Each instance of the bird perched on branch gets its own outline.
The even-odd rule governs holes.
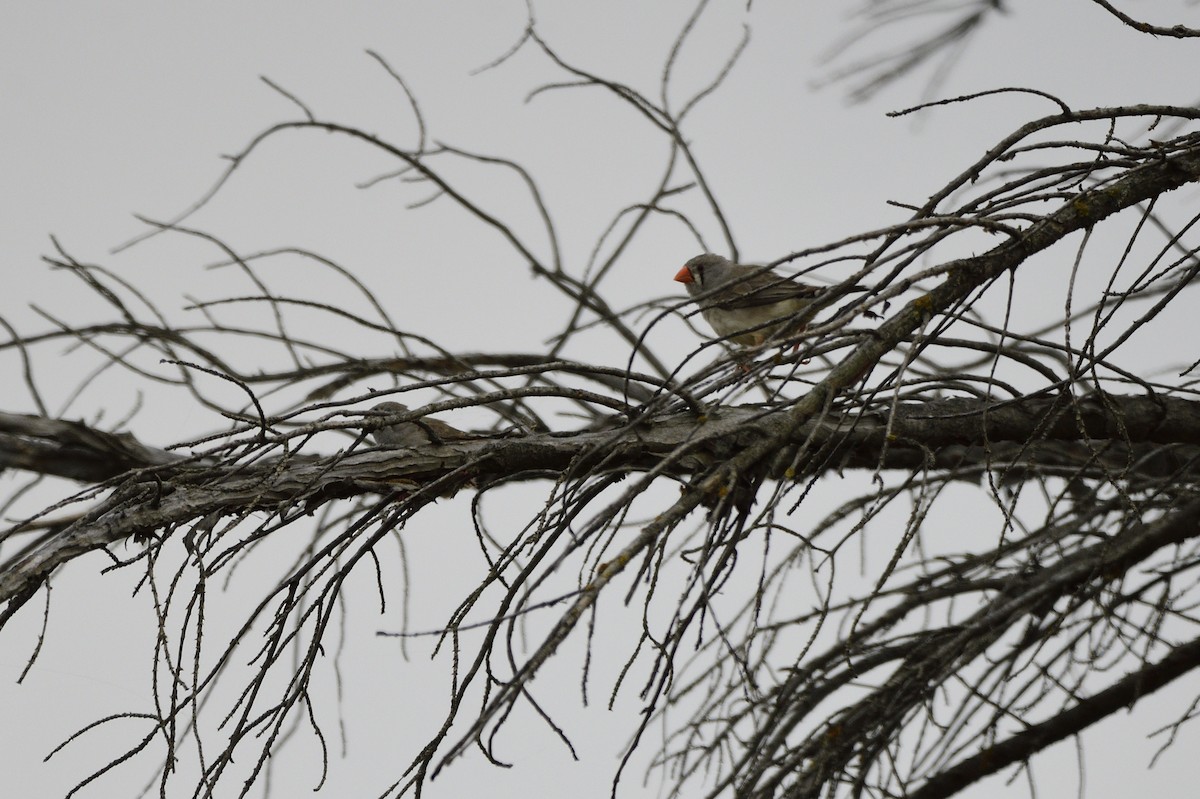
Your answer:
[[[427,445],[477,439],[479,436],[460,430],[440,420],[430,417],[422,417],[384,426],[372,431],[371,435],[377,445],[388,447],[419,447]],[[401,403],[393,401],[386,401],[373,406],[368,416],[396,416],[409,413],[410,409]]]
[[[692,258],[675,275],[674,280],[683,283],[690,296],[699,298],[700,310],[704,318],[718,335],[742,346],[757,346],[789,325],[789,319],[802,311],[823,295],[829,292],[829,288],[797,282],[759,266],[738,264],[720,255],[705,253]],[[860,287],[852,287],[848,291],[866,291]]]

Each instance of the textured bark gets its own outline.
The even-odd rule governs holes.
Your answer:
[[[0,603],[27,594],[58,566],[86,552],[124,538],[148,536],[212,514],[238,516],[262,510],[283,513],[302,505],[309,512],[321,502],[368,493],[411,492],[436,481],[450,479],[441,492],[471,484],[506,480],[516,474],[582,474],[602,463],[605,470],[637,472],[659,467],[669,458],[664,475],[686,480],[788,426],[787,410],[730,407],[711,410],[702,420],[683,412],[627,428],[560,435],[543,434],[494,438],[424,448],[364,451],[266,462],[252,466],[207,464],[143,444],[128,434],[113,435],[79,423],[0,413],[0,464],[51,475],[113,483],[114,493],[65,529],[10,558],[0,573]],[[1147,476],[1195,473],[1200,452],[1200,401],[1110,395],[1077,400],[1037,396],[998,404],[968,399],[935,400],[802,425],[798,442],[823,456],[796,470],[792,446],[780,451],[772,477],[846,468],[954,468],[978,475],[984,468],[1004,469],[1007,480],[1050,470],[1074,477],[1116,467]]]
[[[843,466],[871,468],[909,468],[915,456],[934,455],[950,447],[955,463],[983,465],[989,462],[983,449],[968,458],[968,449],[993,447],[1006,454],[995,459],[1014,464],[1020,452],[1000,445],[1039,442],[1039,460],[1061,456],[1068,463],[1086,453],[1129,452],[1151,445],[1200,445],[1200,401],[1171,397],[1102,395],[1080,398],[1033,396],[1000,403],[958,398],[908,402],[836,421],[809,422],[800,427],[799,439],[824,446],[836,444],[845,452]],[[133,470],[167,467],[157,475],[163,480],[175,465],[183,472],[208,468],[182,455],[144,444],[128,433],[113,434],[76,422],[0,412],[0,466],[91,482],[109,481]],[[784,424],[784,409],[740,406],[710,409],[701,421],[689,412],[653,419],[619,432],[618,457],[605,453],[608,464],[631,469],[652,467],[660,457],[693,441],[698,454],[683,459],[671,473],[684,474],[727,456],[761,436],[777,433]],[[614,437],[611,431],[501,438],[450,447],[444,457],[434,460],[392,457],[386,460],[402,474],[432,479],[487,454],[489,462],[474,465],[483,478],[503,478],[502,468],[567,469],[574,456]],[[352,478],[346,470],[367,469],[361,477],[368,483],[379,477],[370,463],[357,459],[338,467],[330,481]],[[1089,449],[1049,446],[1050,442],[1092,445]],[[312,455],[296,459],[303,464],[314,460]]]

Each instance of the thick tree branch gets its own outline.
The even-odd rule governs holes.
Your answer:
[[[79,423],[0,413],[0,464],[48,474],[100,482],[124,477],[113,496],[62,532],[11,558],[0,573],[0,603],[45,580],[54,568],[80,554],[125,538],[148,536],[212,514],[235,516],[258,510],[286,513],[299,506],[369,493],[413,491],[434,481],[458,478],[457,484],[500,482],[516,474],[584,474],[602,464],[605,470],[623,472],[657,471],[680,480],[701,473],[790,428],[790,417],[783,411],[743,406],[715,409],[702,421],[680,412],[625,429],[484,439],[422,449],[367,451],[323,457],[298,456],[284,462],[268,461],[252,467],[183,461],[182,456],[143,445],[129,434],[113,435]],[[1150,474],[1195,472],[1200,435],[1200,401],[1176,398],[1111,395],[1073,400],[1055,397],[1033,397],[996,404],[974,399],[949,399],[907,404],[850,418],[825,417],[799,426],[795,443],[826,454],[813,468],[949,468],[963,470],[1008,469],[1008,478],[1048,471],[1086,477],[1091,469],[1123,469]],[[775,475],[793,466],[794,449],[785,445],[778,454]],[[1183,446],[1167,453],[1160,445]]]
[[[49,419],[44,417],[0,412],[0,468],[12,468],[88,482],[99,482],[116,477],[132,469],[147,468],[175,463],[184,459],[180,455],[144,445],[129,433],[113,434],[79,422]]]
[[[1200,445],[1200,401],[1174,397],[1103,395],[1078,399],[1038,395],[998,403],[970,398],[934,399],[866,412],[853,419],[810,421],[799,427],[797,441],[846,449],[845,467],[909,468],[912,454],[926,455],[945,447],[985,447],[991,444],[1059,441],[1124,445]],[[442,474],[458,469],[486,450],[499,464],[516,462],[500,453],[519,450],[527,456],[517,459],[529,467],[560,472],[579,451],[599,450],[611,441],[603,456],[609,468],[635,471],[652,467],[663,456],[691,441],[702,440],[711,457],[726,458],[763,434],[776,435],[788,425],[780,409],[737,406],[714,409],[700,422],[688,413],[663,415],[618,433],[608,431],[492,439],[489,444],[460,445],[462,452],[442,462]],[[145,445],[129,433],[113,434],[80,423],[27,415],[0,413],[0,466],[91,482],[111,480],[133,470],[169,467],[187,459],[183,455]],[[670,472],[679,476],[712,461],[707,457],[682,459]],[[399,468],[404,475],[435,479],[438,475],[424,463]],[[481,465],[481,475],[496,480],[503,474]],[[158,480],[170,480],[170,469],[157,475]]]

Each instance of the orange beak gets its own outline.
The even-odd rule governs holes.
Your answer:
[[[687,266],[683,266],[678,272],[673,279],[678,282],[686,284],[693,283],[694,281],[691,273]]]

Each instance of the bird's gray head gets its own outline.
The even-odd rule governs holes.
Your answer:
[[[703,253],[692,258],[683,266],[675,276],[674,280],[683,284],[690,295],[695,295],[728,281],[731,277],[731,267],[735,266],[728,258],[712,253]]]
[[[377,404],[371,408],[373,415],[379,415],[384,414],[391,415],[408,413],[410,409],[406,405],[393,401],[386,401]]]

